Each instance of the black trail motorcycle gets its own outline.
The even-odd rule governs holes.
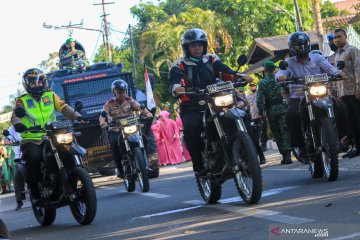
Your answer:
[[[336,121],[334,113],[333,104],[334,99],[330,93],[331,87],[329,83],[333,81],[340,81],[339,77],[330,77],[325,73],[323,74],[311,75],[307,76],[303,79],[289,78],[289,81],[281,82],[280,84],[287,83],[304,84],[305,97],[301,103],[301,127],[305,142],[306,154],[306,158],[309,162],[309,169],[313,178],[319,178],[324,176],[329,181],[334,181],[337,179],[339,170],[338,163],[339,146],[340,146],[336,125]],[[288,66],[287,62],[283,61],[278,65],[282,70],[286,70]],[[303,163],[303,160],[299,158],[299,149],[295,148],[293,152],[296,158]],[[344,68],[344,62],[338,62],[338,69]]]
[[[232,82],[224,82],[220,82],[206,87],[206,89],[196,90],[187,89],[186,92],[179,92],[181,94],[201,96],[199,104],[203,105],[207,104],[207,108],[204,113],[203,118],[203,122],[204,130],[201,136],[203,140],[204,147],[202,151],[202,157],[204,162],[204,166],[207,171],[207,175],[203,177],[195,175],[199,191],[204,201],[208,203],[216,203],[221,198],[222,190],[222,184],[229,179],[233,179],[239,194],[244,201],[249,204],[257,203],[260,200],[262,192],[262,179],[261,170],[254,144],[246,129],[243,119],[246,115],[245,111],[236,107],[236,94],[234,90],[234,86]],[[217,140],[211,139],[209,133],[211,128],[215,130]]]
[[[136,187],[136,180],[138,181],[140,188],[142,192],[148,192],[150,188],[148,173],[148,168],[147,157],[144,144],[143,138],[143,134],[141,130],[142,124],[140,124],[139,112],[134,112],[134,116],[122,119],[114,120],[110,120],[107,112],[103,111],[101,114],[102,117],[106,118],[109,123],[109,127],[117,127],[121,132],[119,136],[118,143],[119,148],[125,148],[125,153],[121,160],[124,174],[124,183],[125,187],[128,192],[133,192]]]
[[[82,162],[82,156],[86,155],[86,150],[77,144],[76,137],[81,133],[73,131],[73,122],[69,120],[63,120],[50,123],[43,128],[40,126],[35,126],[27,129],[26,132],[44,132],[47,134],[41,138],[45,143],[43,150],[44,161],[41,164],[42,179],[38,185],[41,198],[36,204],[32,203],[32,209],[37,220],[41,225],[46,226],[51,225],[54,221],[56,217],[56,209],[65,206],[69,205],[73,216],[77,222],[83,225],[91,224],[96,214],[97,208],[97,201],[95,189],[92,181]],[[21,108],[15,109],[15,115],[20,118],[25,117],[32,118]],[[26,159],[18,164],[25,165],[20,169],[25,179],[27,179],[26,167]],[[50,161],[55,161],[57,169],[50,172],[47,166]],[[30,190],[30,199],[32,199],[31,194]]]

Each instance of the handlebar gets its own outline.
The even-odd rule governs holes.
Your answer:
[[[192,88],[187,88],[186,87],[185,92],[177,92],[178,95],[184,94],[185,95],[202,95],[206,94],[206,89]],[[245,80],[240,80],[242,81],[232,82],[232,83],[234,87],[241,87],[245,86],[250,83]]]
[[[288,77],[286,81],[276,82],[279,84],[288,84],[286,83],[295,84],[305,84],[305,79],[293,77]],[[338,81],[342,80],[341,76],[337,75],[338,76],[334,76],[328,77],[328,82]]]

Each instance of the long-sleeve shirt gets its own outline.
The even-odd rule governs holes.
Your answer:
[[[286,112],[286,108],[281,91],[281,86],[276,82],[274,74],[270,74],[260,81],[257,90],[257,95],[256,102],[258,109],[260,115],[264,114],[264,110],[266,110],[266,113],[271,115],[272,114],[281,113]]]
[[[7,138],[13,143],[18,142],[20,143],[21,142],[21,138],[20,133],[16,132],[14,126],[12,126],[14,125],[10,126],[8,130],[10,134]],[[15,159],[20,159],[22,155],[22,153],[20,149],[20,146],[13,146],[13,150],[15,154]]]
[[[346,73],[347,79],[337,82],[338,90],[338,97],[349,95],[355,95],[356,91],[360,90],[360,54],[359,50],[355,47],[347,44],[343,47],[338,49],[335,54],[335,62],[340,61],[345,61],[345,67],[342,71]]]
[[[324,56],[315,54],[309,56],[308,60],[304,63],[299,61],[296,56],[290,58],[285,61],[288,63],[288,68],[285,70],[279,70],[276,74],[276,80],[279,76],[294,77],[303,79],[306,76],[318,74],[325,73],[332,75],[337,75],[341,72],[337,68],[333,66],[326,60]],[[290,98],[304,98],[304,89],[302,84],[289,84]]]
[[[258,92],[254,92],[246,96],[246,100],[247,99],[249,103],[251,119],[256,119],[260,118],[259,111],[256,103],[257,93]]]

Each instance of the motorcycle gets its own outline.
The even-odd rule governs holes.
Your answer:
[[[97,202],[95,189],[92,181],[82,162],[82,156],[86,155],[86,150],[77,144],[76,137],[82,133],[73,131],[73,122],[70,120],[64,120],[47,123],[45,127],[35,126],[28,128],[25,132],[37,133],[42,132],[47,133],[42,138],[45,143],[43,150],[44,161],[41,164],[42,179],[38,184],[41,199],[36,202],[32,201],[32,209],[36,219],[43,226],[47,226],[52,224],[56,217],[56,209],[65,206],[69,205],[73,216],[77,222],[83,225],[90,224],[95,217],[97,209]],[[31,118],[22,107],[15,110],[15,115],[20,118],[26,117]],[[26,163],[26,159],[19,162],[21,172],[25,180],[27,179]],[[57,169],[50,172],[47,166],[50,161],[56,161]],[[33,200],[30,189],[30,199]]]
[[[243,118],[247,115],[245,110],[236,107],[236,94],[233,82],[219,82],[207,86],[206,89],[188,89],[184,92],[179,92],[179,94],[192,95],[200,98],[199,105],[208,105],[203,115],[203,122],[204,130],[201,135],[203,142],[202,156],[205,168],[207,172],[206,176],[195,176],[199,192],[204,201],[211,204],[216,203],[221,198],[222,190],[222,184],[229,179],[233,179],[238,192],[241,197],[246,203],[251,204],[256,203],[260,200],[262,192],[262,174],[254,144],[246,129]],[[217,140],[210,139],[208,134],[210,129],[216,131]]]
[[[336,121],[333,108],[333,102],[334,100],[330,93],[331,88],[329,82],[341,80],[337,77],[329,77],[325,72],[324,74],[310,75],[301,79],[290,77],[288,81],[282,82],[280,84],[286,83],[300,84],[304,84],[305,97],[301,103],[301,114],[302,118],[301,123],[301,127],[305,142],[306,154],[305,158],[309,161],[309,169],[312,177],[315,178],[325,177],[328,181],[333,181],[337,180],[339,168],[338,166],[339,140],[336,128]],[[295,156],[301,163],[305,161],[299,157],[299,148],[294,148],[293,152]],[[288,62],[282,61],[279,65],[279,69],[286,70],[288,66]],[[344,68],[344,62],[338,62],[338,69]]]
[[[134,116],[126,118],[115,120],[110,119],[107,112],[103,111],[100,115],[108,120],[109,127],[117,127],[121,133],[121,137],[119,134],[118,144],[119,148],[125,147],[125,154],[123,155],[121,160],[124,174],[124,183],[125,187],[128,192],[133,192],[136,187],[136,180],[138,181],[140,188],[142,192],[148,192],[150,188],[148,172],[148,168],[147,157],[143,140],[143,134],[141,130],[142,125],[140,122],[139,113],[135,112]]]

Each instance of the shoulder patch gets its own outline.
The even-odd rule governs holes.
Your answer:
[[[16,101],[16,107],[23,105],[23,102],[19,97]]]

